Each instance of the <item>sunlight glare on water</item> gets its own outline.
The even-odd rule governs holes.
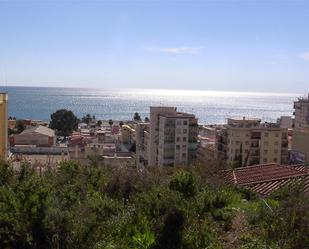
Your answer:
[[[134,112],[139,112],[143,118],[149,115],[149,106],[176,106],[178,110],[193,113],[199,118],[199,123],[206,123],[210,124],[219,123],[224,123],[228,117],[243,116],[257,117],[267,121],[276,121],[277,118],[283,115],[292,115],[293,109],[293,102],[300,94],[262,93],[238,92],[210,91],[176,90],[127,89],[113,90],[70,88],[46,88],[24,87],[0,87],[0,90],[9,92],[9,115],[19,118],[27,118],[49,120],[51,113],[61,108],[66,108],[71,110],[79,117],[89,113],[100,119],[127,120],[131,120],[133,116]]]

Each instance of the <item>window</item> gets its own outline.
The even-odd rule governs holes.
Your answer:
[[[176,150],[180,150],[180,145],[176,145]]]
[[[189,123],[187,121],[183,121],[183,125],[187,125]]]
[[[236,145],[239,145],[240,143],[240,141],[236,141]]]
[[[186,158],[186,153],[182,153],[182,157],[185,158]]]
[[[249,145],[249,141],[245,141],[245,144],[248,145]]]
[[[264,158],[263,161],[263,163],[267,163],[267,158]]]
[[[180,142],[180,137],[177,137],[176,141],[179,142]]]
[[[279,133],[275,133],[275,137],[279,137]]]
[[[275,146],[279,146],[277,145],[279,144],[277,140],[274,144]]]
[[[181,123],[182,125],[181,120],[177,120],[177,125],[181,125]]]
[[[267,142],[269,141],[265,141],[264,144],[266,146],[268,146],[269,143]]]
[[[278,159],[276,158],[274,158],[274,162],[278,162]]]
[[[187,148],[187,145],[182,145],[182,148],[185,149]]]
[[[264,154],[267,154],[268,152],[268,150],[264,150]]]
[[[183,137],[183,142],[186,142],[187,140],[187,138],[185,137]]]
[[[264,135],[266,137],[268,137],[269,136],[268,132],[265,132]]]
[[[274,154],[278,154],[278,150],[274,150]]]
[[[183,134],[186,134],[187,133],[187,129],[183,129]]]

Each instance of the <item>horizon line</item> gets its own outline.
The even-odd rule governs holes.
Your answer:
[[[262,91],[258,90],[248,91],[236,90],[238,91],[232,90],[221,90],[210,89],[208,90],[204,89],[200,89],[178,88],[134,88],[136,87],[128,88],[113,88],[95,87],[77,86],[79,87],[69,86],[64,86],[66,87],[58,86],[44,86],[24,85],[0,85],[0,88],[10,88],[14,87],[19,88],[53,88],[74,89],[83,89],[104,90],[122,90],[122,91],[126,90],[145,91],[145,90],[152,91],[176,91],[180,92],[184,91],[188,92],[218,92],[222,93],[223,92],[230,93],[253,94],[251,93],[258,94],[274,94],[295,95],[301,95],[308,94],[309,92],[307,93],[278,92],[270,91]]]

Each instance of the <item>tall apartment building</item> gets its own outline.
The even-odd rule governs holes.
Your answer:
[[[7,154],[8,136],[8,116],[7,118],[8,94],[6,93],[0,93],[0,159],[2,160],[6,160],[7,158]]]
[[[294,106],[295,112],[294,111],[295,119],[295,127],[294,125],[295,130],[300,130],[309,129],[309,93],[307,98],[298,98],[298,100],[294,102]]]
[[[308,163],[309,161],[309,129],[305,129],[301,131],[299,130],[295,130],[293,131],[292,142],[292,147],[290,153],[290,159],[291,163]]]
[[[309,93],[307,98],[298,98],[298,101],[294,101],[294,108],[295,122],[292,139],[292,148],[290,154],[290,159],[291,163],[300,163],[309,162]]]
[[[287,162],[288,150],[288,145],[287,128],[280,128],[279,124],[269,123],[261,123],[261,119],[249,119],[244,117],[240,118],[228,119],[228,123],[219,131],[217,136],[216,147],[219,157],[224,160],[229,164],[232,165],[241,161],[242,166],[270,163],[284,164]]]
[[[198,125],[197,120],[193,114],[179,112],[173,107],[150,107],[150,128],[149,151],[149,158],[148,162],[150,166],[168,166],[187,165],[193,162],[196,157],[197,147]]]

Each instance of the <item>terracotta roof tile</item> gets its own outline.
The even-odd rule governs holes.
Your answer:
[[[229,183],[236,184],[252,191],[265,195],[267,195],[277,190],[281,187],[288,184],[293,184],[304,180],[304,185],[305,191],[309,191],[309,167],[303,165],[287,166],[283,166],[275,164],[265,164],[263,165],[259,165],[244,167],[228,170],[223,171],[221,175],[224,180]]]

